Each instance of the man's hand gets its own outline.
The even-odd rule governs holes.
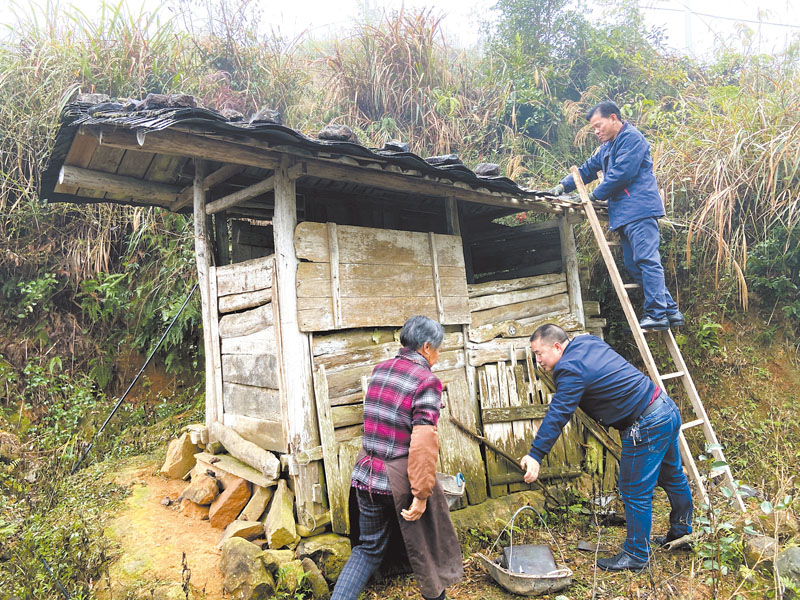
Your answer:
[[[416,497],[414,497],[410,507],[406,509],[401,510],[401,516],[408,521],[416,521],[422,516],[426,509],[427,500],[421,500]]]
[[[538,461],[529,455],[526,455],[521,459],[520,464],[521,468],[525,470],[524,482],[529,484],[534,482],[538,479],[540,464]]]
[[[561,184],[556,185],[556,186],[549,190],[550,195],[559,196],[563,194],[565,190],[564,186]]]

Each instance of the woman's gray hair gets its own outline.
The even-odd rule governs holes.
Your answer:
[[[400,334],[400,341],[403,346],[413,350],[419,350],[426,342],[430,343],[432,348],[439,348],[442,343],[444,335],[444,330],[441,324],[425,316],[417,315],[409,318],[402,327]]]

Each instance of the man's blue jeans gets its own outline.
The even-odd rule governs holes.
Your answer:
[[[652,505],[653,493],[657,485],[664,489],[671,504],[670,523],[670,536],[679,537],[690,533],[693,507],[691,493],[687,479],[683,472],[678,440],[681,423],[680,413],[673,401],[662,391],[662,403],[649,414],[641,418],[622,432],[622,454],[620,464],[619,487],[621,497],[625,505],[627,532],[624,549],[628,554],[641,561],[648,561],[650,553],[650,537],[652,522]]]
[[[678,307],[666,287],[665,282],[664,272],[659,251],[660,237],[657,218],[653,217],[648,217],[624,225],[619,229],[625,267],[633,279],[642,289],[644,296],[644,315],[658,320],[665,319],[667,314],[678,312]]]

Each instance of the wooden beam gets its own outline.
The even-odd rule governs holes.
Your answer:
[[[153,182],[131,177],[96,171],[68,165],[63,165],[59,173],[58,184],[95,190],[104,193],[122,194],[140,201],[145,201],[168,207],[175,199],[180,191],[179,187],[166,184]]]
[[[166,154],[209,160],[226,164],[236,164],[268,169],[274,169],[280,162],[280,154],[255,147],[217,140],[211,137],[172,130],[152,131],[141,137],[131,130],[112,129],[94,125],[80,127],[80,133],[98,137],[101,145],[124,149],[144,150],[155,153]]]
[[[219,184],[242,172],[245,167],[237,164],[227,164],[205,177],[202,184],[204,189],[207,191]],[[193,194],[193,184],[181,190],[176,201],[170,207],[171,211],[176,212],[192,202]]]
[[[577,256],[577,249],[574,236],[573,227],[565,216],[558,218],[559,223],[560,239],[563,265],[563,269],[566,276],[569,299],[569,310],[581,324],[584,329],[586,325],[586,321],[584,313]]]
[[[271,176],[262,181],[237,191],[233,193],[211,202],[206,207],[206,213],[213,214],[222,211],[269,192],[273,190],[275,186],[275,176]]]
[[[212,338],[212,331],[209,308],[210,296],[210,260],[208,242],[206,232],[206,217],[204,209],[206,192],[202,187],[205,165],[204,161],[198,159],[195,163],[194,194],[194,232],[195,252],[198,275],[198,282],[201,294],[201,313],[203,324],[203,337],[205,353],[205,376],[206,426],[210,428],[213,423],[221,419],[222,415],[217,413],[217,406],[215,376],[214,346]]]
[[[299,453],[320,445],[315,396],[312,387],[311,356],[309,335],[301,332],[298,324],[296,291],[298,262],[294,242],[294,236],[297,220],[296,182],[290,171],[289,161],[283,161],[275,171],[275,208],[273,222],[275,261],[274,287],[276,294],[274,302],[277,310],[277,331],[281,377],[281,389],[286,417],[289,444],[293,453]],[[322,481],[321,465],[317,462],[298,466],[294,488],[299,522],[307,527],[312,525],[312,515],[322,512],[325,508],[314,499],[314,487]]]

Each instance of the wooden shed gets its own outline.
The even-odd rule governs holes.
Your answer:
[[[571,222],[580,217],[545,193],[522,188],[506,177],[477,175],[453,156],[425,160],[396,144],[372,150],[351,141],[311,138],[268,119],[246,122],[193,106],[191,99],[160,98],[155,101],[93,104],[79,101],[66,107],[43,183],[42,197],[52,202],[107,202],[156,207],[194,215],[195,246],[205,342],[206,422],[278,455],[295,494],[297,521],[310,531],[329,520],[335,532],[346,532],[349,475],[361,439],[364,383],[375,364],[397,353],[399,328],[410,315],[425,314],[443,323],[446,334],[436,373],[446,386],[440,426],[440,471],[466,475],[468,504],[527,488],[517,470],[463,432],[454,421],[482,435],[515,457],[524,454],[547,408],[548,394],[534,372],[527,337],[540,324],[553,321],[576,333],[585,330],[602,333],[597,303],[583,303]],[[614,488],[616,462],[596,440],[606,433],[574,419],[544,464],[541,478],[569,481],[588,472],[599,488]],[[542,213],[542,221],[514,227],[497,224],[496,219],[523,211]]]

